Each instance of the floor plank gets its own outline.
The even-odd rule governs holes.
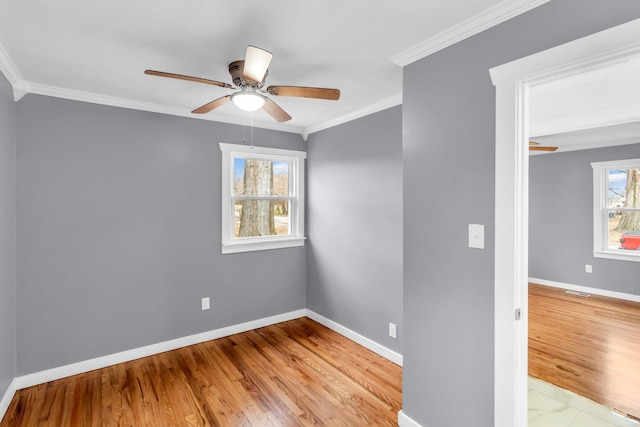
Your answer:
[[[640,303],[593,295],[586,297],[567,294],[565,290],[529,283],[529,375],[571,391],[640,420]]]
[[[397,426],[397,413],[401,408],[401,367],[364,348],[308,318],[302,318],[206,342],[24,389],[18,391],[2,421],[0,427],[65,426],[182,426],[197,427],[232,426]]]

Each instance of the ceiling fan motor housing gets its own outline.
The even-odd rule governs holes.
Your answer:
[[[265,73],[262,81],[258,83],[252,81],[248,81],[243,78],[244,60],[239,60],[233,62],[229,64],[228,69],[231,76],[233,84],[238,87],[242,88],[243,87],[251,86],[259,89],[264,86],[265,80],[268,75],[268,69]]]

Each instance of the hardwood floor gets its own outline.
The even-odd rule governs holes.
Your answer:
[[[565,290],[529,283],[529,375],[571,391],[640,420],[640,303],[592,295],[588,298],[567,294]]]
[[[152,426],[156,427],[183,426],[397,426],[397,413],[401,408],[401,368],[393,363],[307,318],[302,318],[117,365],[17,391],[0,427],[19,426]]]

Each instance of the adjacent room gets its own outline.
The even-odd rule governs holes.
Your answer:
[[[533,0],[326,2],[261,4],[230,2],[23,2],[9,0],[0,7],[0,426],[163,425],[187,426],[352,425],[526,427],[527,410],[505,394],[500,331],[503,299],[496,284],[503,263],[496,251],[499,235],[496,170],[500,166],[496,120],[497,90],[489,72],[492,68],[640,20],[640,3],[634,0]],[[594,288],[639,299],[638,262],[594,257],[591,187],[579,206],[555,206],[566,199],[559,186],[538,185],[537,176],[561,183],[550,173],[557,161],[573,180],[577,168],[591,180],[592,162],[640,158],[640,138],[619,146],[571,151],[539,133],[536,143],[560,147],[556,153],[531,157],[530,278],[549,288],[567,285],[576,292]],[[552,201],[542,201],[540,212],[556,217],[557,230],[533,232],[550,221],[533,213],[537,185]],[[569,227],[579,250],[535,240],[546,234],[564,235]],[[575,207],[590,219],[563,223],[560,218]],[[577,414],[546,425],[585,427]],[[630,55],[640,53],[640,36],[628,44]],[[622,205],[612,211],[614,219],[632,208]],[[507,326],[518,324],[510,304]],[[611,425],[602,415],[590,426]]]
[[[529,426],[550,425],[548,417],[565,417],[583,425],[593,425],[599,417],[616,426],[637,425],[640,414],[638,395],[640,388],[640,359],[636,356],[640,350],[640,298],[637,294],[638,250],[633,238],[640,228],[637,218],[637,176],[640,165],[640,125],[635,112],[640,104],[640,60],[627,60],[607,67],[542,84],[531,88],[529,228],[529,373],[530,379]]]

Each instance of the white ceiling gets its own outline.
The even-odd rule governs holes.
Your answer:
[[[530,92],[530,138],[543,145],[560,147],[557,152],[636,143],[640,143],[640,58],[627,60],[611,65],[533,87]]]
[[[557,152],[577,150],[629,144],[636,144],[640,143],[640,121],[635,121],[616,125],[595,127],[595,128],[579,130],[531,138],[537,142],[545,146],[555,146],[560,148]],[[544,154],[547,152],[537,152],[534,154]]]
[[[95,1],[77,0],[3,0],[0,5],[0,69],[13,85],[16,100],[27,92],[190,117],[190,111],[232,91],[214,86],[144,75],[146,68],[230,82],[227,65],[234,60],[243,59],[246,45],[252,44],[274,53],[266,84],[271,85],[294,85],[338,88],[342,92],[340,101],[279,97],[271,97],[294,118],[288,122],[278,125],[262,110],[253,114],[254,126],[306,134],[402,103],[402,66],[541,4],[549,0],[354,0],[346,2],[337,0],[278,0],[273,2],[194,0]],[[247,125],[251,114],[240,111],[231,103],[199,118]]]

